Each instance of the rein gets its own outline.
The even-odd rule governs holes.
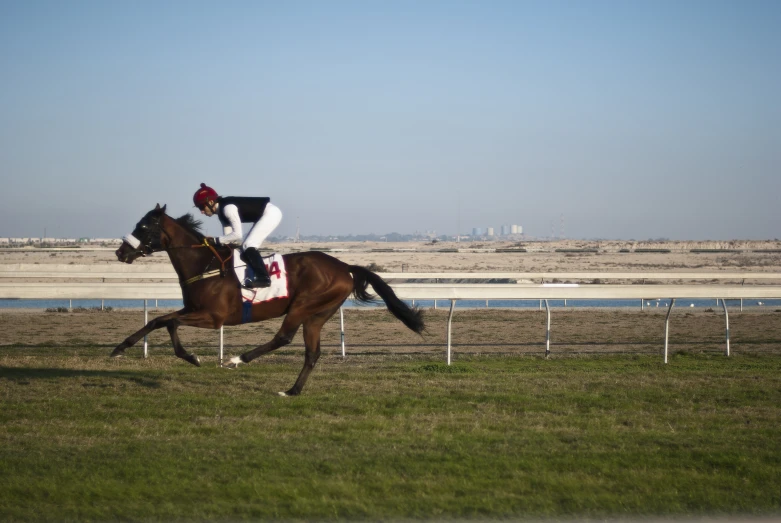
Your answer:
[[[214,271],[209,271],[199,275],[195,276],[184,281],[184,285],[188,285],[197,281],[218,275],[223,274],[223,271],[219,270],[212,270]]]
[[[203,243],[187,246],[169,248],[169,249],[178,248],[203,248],[205,247],[210,249],[214,256],[220,263],[221,268],[203,273],[195,276],[184,281],[184,285],[188,285],[200,280],[219,275],[224,275],[226,263],[233,257],[232,249],[228,256],[223,259],[215,248],[215,247],[208,243],[207,239],[203,238]]]

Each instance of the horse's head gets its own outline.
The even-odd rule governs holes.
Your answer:
[[[138,258],[164,249],[163,241],[165,233],[161,224],[162,220],[166,216],[165,212],[166,206],[161,207],[158,203],[156,208],[146,214],[137,224],[132,232],[124,237],[122,245],[116,252],[118,260],[129,264]]]

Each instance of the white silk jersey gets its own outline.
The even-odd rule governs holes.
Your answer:
[[[223,245],[228,244],[241,243],[243,236],[242,224],[237,206],[233,204],[229,204],[222,209],[224,217],[228,220],[229,225],[223,225],[223,233],[225,234],[217,239]]]
[[[282,218],[282,214],[279,208],[269,202],[266,206],[263,215],[251,228],[245,239],[243,239],[243,233],[242,224],[238,209],[236,205],[230,204],[226,205],[222,210],[224,216],[229,224],[223,226],[224,235],[216,239],[222,245],[231,244],[241,244],[242,249],[253,248],[259,248],[262,243],[273,231],[279,224]]]

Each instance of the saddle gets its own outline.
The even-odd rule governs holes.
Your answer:
[[[268,256],[264,256],[263,260],[271,280],[271,286],[267,288],[250,289],[243,287],[241,290],[244,303],[258,303],[288,297],[287,278],[283,256],[278,253],[274,253]],[[239,249],[235,249],[232,258],[234,262],[233,268],[239,282],[243,282],[247,278],[252,276],[252,269],[241,258]]]

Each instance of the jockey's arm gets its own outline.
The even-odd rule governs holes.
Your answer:
[[[224,235],[214,239],[219,243],[223,245],[241,243],[243,239],[242,223],[236,205],[226,205],[223,211],[225,217],[230,224],[224,225],[223,230]]]

